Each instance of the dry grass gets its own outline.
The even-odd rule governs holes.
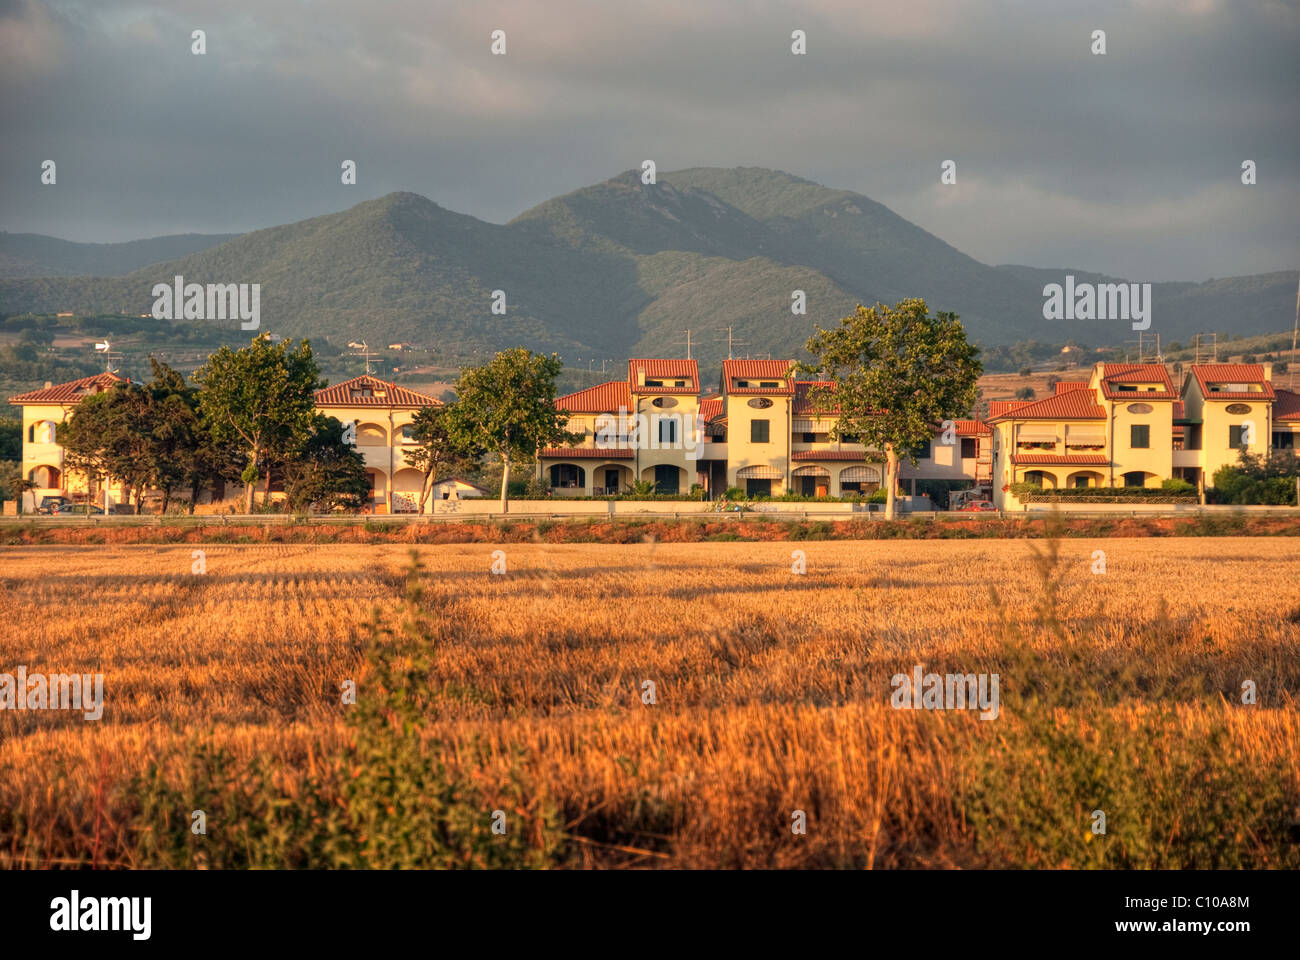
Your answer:
[[[1219,539],[1062,541],[1060,566],[1048,569],[1024,542],[506,544],[507,575],[488,574],[494,544],[421,547],[430,613],[440,624],[431,737],[448,745],[450,765],[481,788],[489,811],[514,776],[533,802],[559,809],[568,865],[778,866],[899,866],[1296,865],[1290,812],[1300,796],[1300,722],[1291,696],[1300,684],[1300,545],[1291,539]],[[101,722],[58,711],[0,711],[0,856],[24,866],[63,861],[138,864],[139,811],[123,785],[157,759],[169,777],[183,777],[180,747],[196,736],[242,757],[272,757],[278,788],[291,798],[346,739],[338,684],[355,678],[366,695],[363,642],[373,609],[396,617],[408,557],[402,545],[206,545],[206,574],[191,574],[191,546],[13,547],[0,550],[0,671],[105,673],[106,707]],[[994,722],[969,714],[891,710],[889,677],[919,663],[936,672],[999,672],[1004,714]],[[1177,813],[1190,791],[1209,791],[1222,821],[1193,829]],[[1041,605],[1045,583],[1059,583],[1063,627],[1048,630]],[[1089,837],[1088,815],[1109,804],[1110,836]],[[1239,705],[1242,680],[1257,683],[1259,704]],[[791,834],[791,811],[807,811],[808,835]],[[791,550],[807,553],[807,575],[791,574]],[[1091,574],[1093,549],[1106,550],[1107,573]],[[657,703],[642,703],[643,681],[655,683]],[[1264,786],[1246,791],[1239,774]]]

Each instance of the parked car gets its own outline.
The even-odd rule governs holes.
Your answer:
[[[53,512],[57,515],[63,516],[71,515],[104,514],[103,508],[94,504],[65,502],[58,505]]]
[[[56,495],[54,496],[43,496],[36,512],[43,514],[53,514],[60,505],[72,503],[72,501],[65,497]]]
[[[973,500],[968,502],[963,506],[959,508],[957,512],[981,512],[994,511],[997,509],[991,501],[987,500]]]

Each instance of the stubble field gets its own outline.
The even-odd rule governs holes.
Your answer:
[[[421,545],[415,574],[408,548],[391,544],[0,547],[0,673],[103,673],[104,713],[97,722],[67,710],[0,710],[0,867],[95,866],[1148,867],[1298,867],[1300,858],[1300,544],[1291,539],[967,541]],[[1000,714],[985,721],[976,710],[893,709],[891,677],[919,666],[938,674],[999,674]]]

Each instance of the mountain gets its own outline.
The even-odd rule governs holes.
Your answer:
[[[93,276],[121,276],[150,264],[177,259],[233,239],[237,234],[204,235],[198,234],[181,234],[117,243],[79,243],[36,234],[0,232],[0,278]]]
[[[689,328],[694,354],[710,372],[725,355],[728,326],[744,354],[795,356],[816,325],[830,326],[856,304],[923,296],[933,309],[958,312],[972,338],[990,345],[1024,339],[1116,344],[1133,337],[1128,321],[1049,321],[1042,319],[1043,287],[1073,273],[1078,282],[1106,280],[1083,271],[984,265],[863,195],[831,189],[783,172],[754,168],[699,168],[660,174],[656,185],[643,185],[637,170],[545,202],[501,226],[457,213],[413,193],[393,193],[337,213],[251,233],[116,277],[42,277],[0,280],[0,312],[150,312],[153,285],[183,274],[187,282],[260,282],[262,328],[285,335],[434,343],[447,359],[468,360],[512,345],[559,352],[568,360],[682,353]],[[1154,284],[1154,331],[1171,340],[1214,329],[1246,334],[1276,330],[1289,324],[1297,278],[1294,272],[1193,283]],[[808,315],[791,315],[793,290],[807,293]],[[498,317],[489,310],[494,290],[505,291],[507,314]]]

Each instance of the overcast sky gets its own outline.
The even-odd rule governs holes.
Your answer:
[[[888,0],[544,0],[369,0],[0,0],[0,230],[40,232],[78,241],[112,241],[183,232],[241,232],[334,211],[393,190],[412,190],[456,211],[501,223],[542,201],[655,159],[661,171],[701,165],[773,167],[870,197],[983,262],[1086,268],[1138,280],[1200,279],[1300,268],[1300,0],[967,3]],[[340,184],[340,163],[357,161],[358,185]],[[41,162],[57,162],[57,185],[40,185]],[[507,55],[489,53],[494,29],[507,31]],[[957,185],[940,185],[940,164],[956,161]],[[807,31],[807,55],[790,53],[795,28]],[[194,29],[206,30],[207,55],[190,53]],[[1258,184],[1241,184],[1242,161],[1256,161]],[[1094,29],[1106,30],[1106,55],[1090,53]]]

